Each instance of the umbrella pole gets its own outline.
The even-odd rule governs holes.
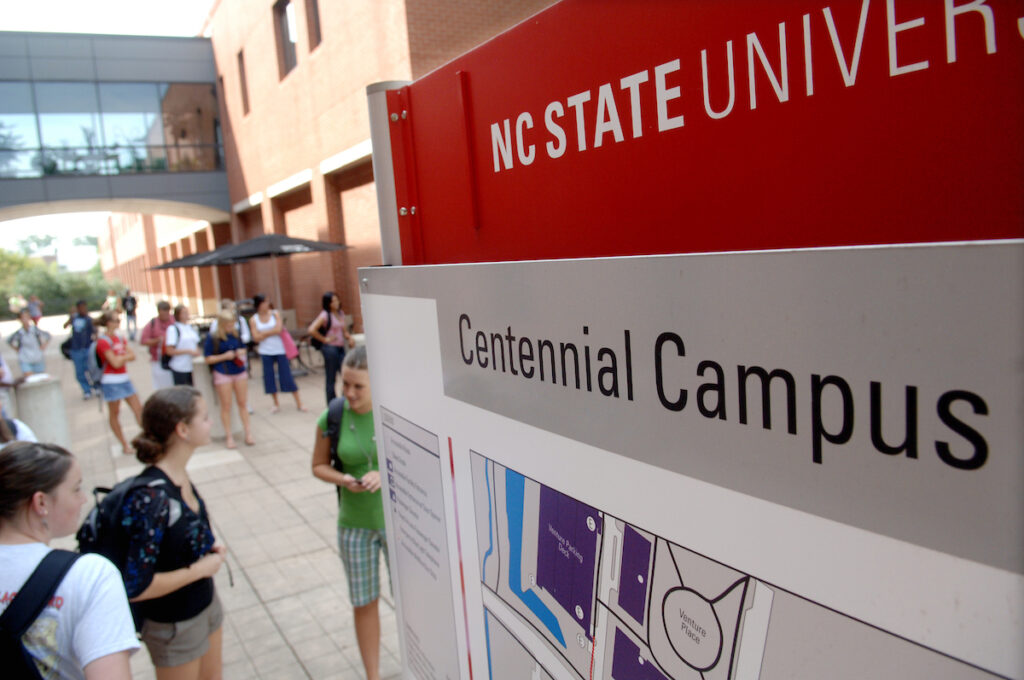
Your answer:
[[[280,287],[279,274],[276,256],[271,256],[270,260],[272,268],[272,272],[274,284],[275,298],[281,312],[283,315],[283,300]]]

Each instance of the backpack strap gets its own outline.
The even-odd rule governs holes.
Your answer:
[[[343,465],[341,460],[337,453],[337,448],[340,440],[341,426],[346,402],[344,396],[332,399],[328,406],[327,431],[327,435],[329,439],[329,460],[331,467],[340,473],[344,473]],[[335,490],[340,505],[341,499],[341,487],[336,485]]]
[[[38,617],[51,599],[68,571],[80,555],[70,551],[55,549],[47,553],[0,617],[0,629],[17,639],[21,637]]]
[[[329,454],[330,465],[339,472],[343,472],[343,467],[340,459],[337,455],[337,449],[340,439],[341,427],[346,401],[344,397],[337,397],[332,400],[328,406],[327,433],[330,443]]]

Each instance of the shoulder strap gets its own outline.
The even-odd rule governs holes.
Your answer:
[[[0,628],[10,633],[16,638],[20,638],[38,617],[52,597],[67,572],[80,555],[70,551],[54,549],[45,556],[0,617]]]
[[[340,472],[342,471],[342,464],[340,459],[337,455],[337,449],[340,438],[341,426],[346,402],[344,397],[337,397],[330,402],[328,407],[327,430],[327,435],[330,441],[329,456],[331,466]]]

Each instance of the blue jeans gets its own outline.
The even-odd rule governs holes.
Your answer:
[[[126,314],[126,330],[131,340],[134,341],[136,337],[137,329],[137,318],[135,314]]]
[[[326,399],[328,404],[337,396],[335,388],[337,375],[341,368],[346,352],[345,347],[324,344],[321,349],[324,360],[325,382]]]
[[[279,355],[261,355],[263,374],[264,389],[266,394],[273,394],[278,391],[275,379],[274,368],[276,364],[280,380],[280,392],[296,392],[298,389],[295,383],[291,372],[288,358],[283,354]]]
[[[91,395],[91,389],[86,377],[87,361],[89,348],[82,349],[71,349],[70,352],[75,369],[76,379],[81,387],[85,396]]]

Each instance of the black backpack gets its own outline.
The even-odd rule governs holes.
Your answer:
[[[34,660],[23,645],[22,637],[40,615],[73,564],[80,555],[73,552],[55,549],[47,553],[0,617],[0,657],[3,661],[5,678],[16,680],[41,680],[42,677]]]
[[[121,525],[121,515],[125,500],[132,490],[146,486],[155,486],[165,484],[167,480],[152,472],[155,468],[147,467],[139,475],[125,479],[112,488],[104,487],[95,487],[92,491],[97,504],[88,514],[76,534],[80,553],[97,553],[109,559],[122,574],[127,558],[128,547],[125,534]],[[129,603],[138,632],[142,622],[137,609],[138,603]]]
[[[76,534],[80,553],[98,553],[110,560],[119,570],[123,569],[127,555],[127,547],[123,530],[121,526],[121,512],[128,494],[136,488],[165,484],[166,480],[151,471],[155,469],[149,466],[138,475],[125,479],[111,488],[99,486],[92,490],[97,504],[88,514]]]
[[[332,315],[328,311],[326,324],[322,324],[317,328],[321,334],[325,336],[330,330],[332,323]],[[314,349],[321,350],[324,344],[324,343],[311,334],[310,343]]]

